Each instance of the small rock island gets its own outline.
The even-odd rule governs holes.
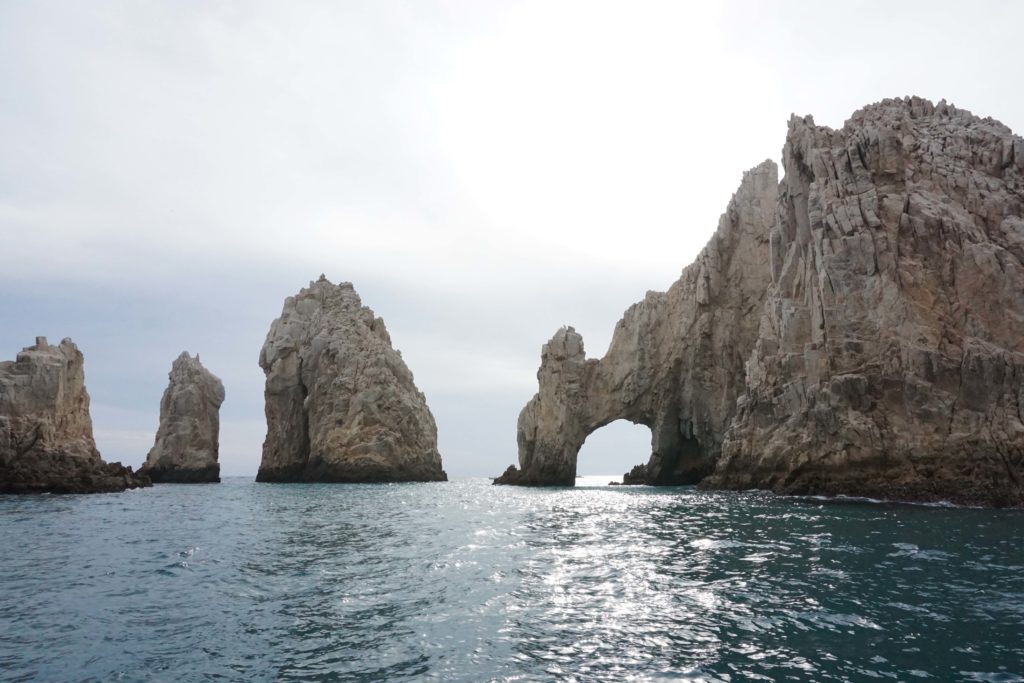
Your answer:
[[[399,352],[394,349],[384,321],[363,305],[351,283],[333,284],[322,275],[295,296],[286,298],[281,316],[273,322],[258,360],[266,375],[265,400],[267,431],[257,482],[358,482],[447,481],[437,446],[436,423]]]
[[[104,463],[95,443],[89,409],[90,400],[84,384],[84,356],[68,337],[54,347],[43,337],[37,337],[35,345],[23,349],[13,361],[0,362],[0,493],[90,493],[113,492],[152,485],[149,478],[117,463]]]
[[[169,376],[169,384],[163,395],[160,405],[160,421],[153,448],[149,452],[140,472],[149,476],[154,483],[216,483],[220,481],[219,448],[219,410],[225,398],[225,390],[221,381],[201,364],[198,353],[194,358],[184,351],[173,363]]]
[[[572,486],[580,447],[588,434],[620,417],[652,428],[651,458],[628,475],[630,483],[693,484],[722,489],[766,489],[785,494],[847,495],[1002,506],[1024,506],[1024,168],[1024,141],[1001,123],[943,103],[908,96],[861,108],[838,130],[816,125],[811,117],[792,117],[783,151],[784,179],[769,160],[747,173],[708,245],[667,292],[652,292],[624,313],[603,359],[586,359],[580,334],[564,327],[543,347],[538,390],[518,419],[519,467],[510,467],[495,483]]]

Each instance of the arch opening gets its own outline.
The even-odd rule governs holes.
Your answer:
[[[638,466],[648,462],[652,452],[653,434],[651,429],[645,425],[631,422],[623,418],[611,422],[597,428],[588,434],[578,452],[576,461],[577,485],[584,486],[603,486],[611,482],[622,483],[626,473]]]

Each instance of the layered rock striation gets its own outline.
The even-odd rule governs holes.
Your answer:
[[[112,492],[151,485],[149,478],[117,463],[104,463],[95,445],[89,408],[89,397],[84,384],[84,357],[75,344],[68,338],[55,346],[49,344],[45,337],[37,337],[35,345],[23,349],[14,361],[0,362],[0,493],[81,493]]]
[[[266,376],[265,407],[268,428],[257,482],[353,482],[446,481],[438,449],[435,421],[399,352],[395,350],[383,321],[364,305],[350,283],[333,284],[322,277],[285,301],[281,316],[273,322],[259,359]]]
[[[767,164],[746,177],[709,246],[667,294],[652,294],[625,313],[604,359],[585,360],[581,340],[570,328],[555,335],[542,354],[539,391],[518,420],[520,467],[499,482],[571,485],[576,453],[586,433],[619,416],[652,426],[652,454],[639,473],[647,483],[699,482],[710,488],[761,488],[789,494],[833,494],[1000,505],[1024,505],[1024,162],[1024,142],[1003,125],[946,104],[909,98],[883,101],[856,112],[839,131],[815,125],[811,117],[791,119],[783,153],[784,177],[779,186],[752,193],[758,175],[774,174]]]
[[[199,356],[193,357],[184,351],[173,363],[169,376],[169,384],[163,395],[160,406],[160,421],[153,448],[149,452],[140,472],[149,476],[156,483],[204,483],[219,482],[219,410],[225,398],[225,391],[222,382],[201,364]]]

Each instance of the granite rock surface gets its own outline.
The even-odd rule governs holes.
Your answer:
[[[199,356],[193,357],[184,351],[173,363],[169,376],[169,384],[163,395],[160,406],[160,421],[154,444],[139,472],[149,476],[156,483],[198,483],[219,482],[219,409],[225,398],[225,391],[222,382],[201,364]]]
[[[0,493],[81,493],[112,492],[151,485],[149,478],[117,463],[105,463],[96,447],[89,410],[89,396],[84,385],[84,357],[75,344],[67,338],[58,345],[50,345],[44,337],[37,337],[35,345],[23,349],[14,361],[0,362]]]
[[[383,320],[364,305],[350,283],[333,284],[322,277],[286,300],[280,317],[273,322],[260,355],[260,364],[266,375],[265,408],[268,430],[257,480],[269,482],[374,482],[447,480],[437,447],[436,423],[404,360],[394,348]]]
[[[775,216],[778,182],[776,164],[766,161],[746,173],[709,243],[667,292],[648,292],[644,300],[630,307],[615,328],[608,352],[599,360],[586,358],[582,338],[572,327],[560,329],[543,348],[538,393],[520,413],[517,430],[520,467],[499,477],[497,483],[573,486],[578,451],[589,433],[619,418],[651,427],[653,451],[645,468],[632,472],[628,483],[676,484],[697,483],[713,469],[738,396],[744,391],[744,364],[757,339],[760,314],[771,279],[769,264],[769,234]]]
[[[619,321],[609,352],[600,360],[586,359],[580,337],[570,328],[559,331],[543,350],[538,393],[523,410],[518,423],[519,467],[496,480],[500,483],[572,485],[577,451],[588,433],[614,419],[625,418],[652,427],[652,455],[634,474],[653,484],[700,482],[706,488],[759,488],[793,494],[846,495],[998,505],[1024,505],[1024,166],[1024,141],[1000,123],[948,105],[913,97],[882,101],[856,112],[839,131],[816,125],[810,117],[791,119],[783,152],[784,179],[776,185],[774,165],[767,163],[748,173],[709,245],[667,293],[650,293]]]

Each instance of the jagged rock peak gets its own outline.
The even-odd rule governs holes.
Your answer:
[[[780,194],[779,220],[773,234],[775,276],[763,309],[759,340],[748,362],[747,386],[715,472],[703,485],[734,488],[762,487],[788,493],[854,494],[877,497],[1007,505],[1024,504],[1024,428],[1019,410],[1024,369],[1024,144],[1005,125],[946,104],[908,97],[860,109],[839,131],[814,126],[812,120],[791,120],[784,152],[786,171]]]
[[[219,409],[225,398],[225,392],[222,382],[202,365],[198,353],[194,358],[184,351],[173,363],[169,376],[169,384],[163,395],[160,406],[160,421],[154,445],[140,471],[158,483],[194,483],[219,482]]]
[[[13,361],[0,362],[0,493],[77,493],[110,492],[150,485],[148,477],[138,475],[117,463],[104,463],[95,445],[89,408],[89,396],[84,385],[84,357],[72,340],[66,337],[58,346],[49,345],[45,337],[37,337],[35,345],[23,349]]]
[[[260,364],[267,376],[265,394],[268,431],[257,481],[331,481],[346,482],[433,481],[446,479],[437,448],[436,426],[422,393],[415,386],[412,374],[393,345],[385,323],[363,304],[351,283],[333,284],[322,275],[293,297],[287,297],[280,317],[273,322],[260,355]]]

